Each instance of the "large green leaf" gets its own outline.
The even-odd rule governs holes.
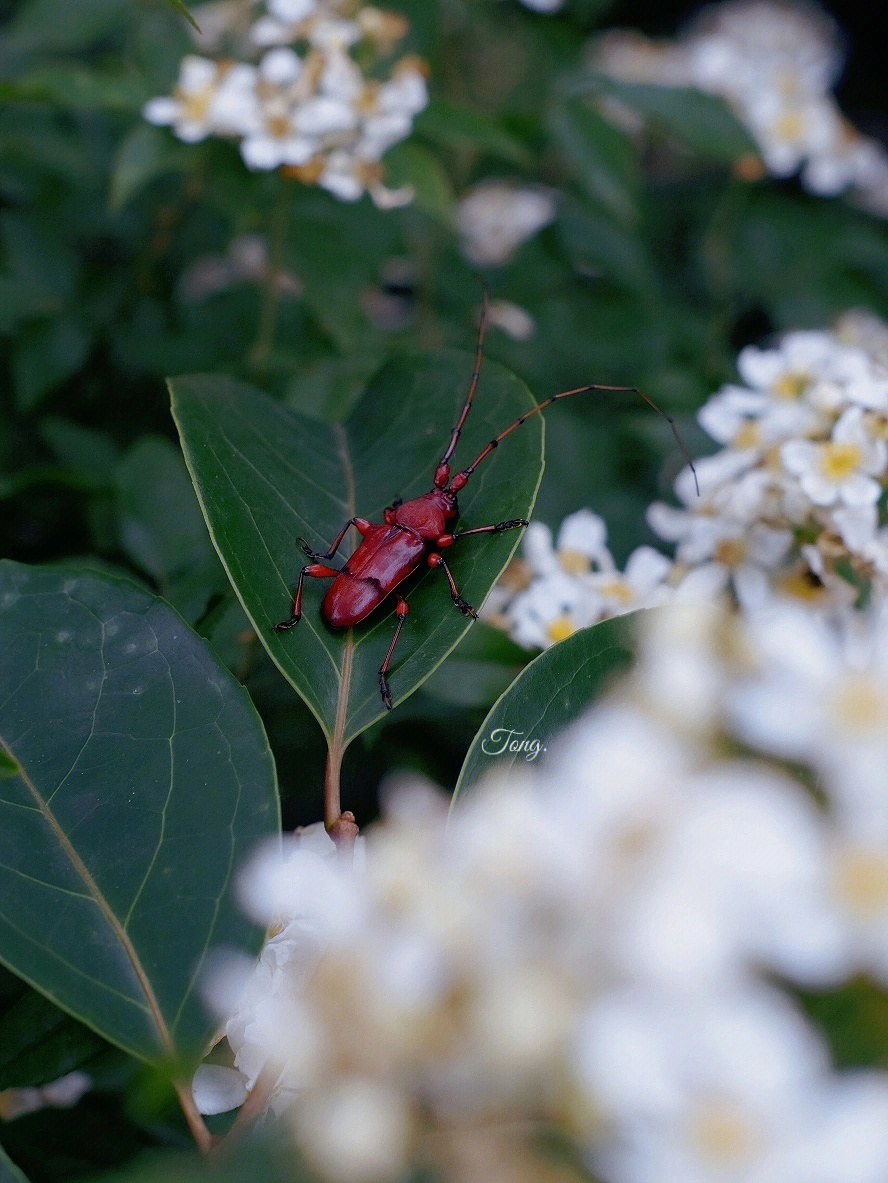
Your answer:
[[[434,471],[465,395],[472,368],[471,357],[444,352],[396,360],[379,372],[343,426],[330,425],[295,414],[256,391],[221,376],[182,377],[171,382],[174,413],[191,473],[217,548],[255,630],[274,661],[312,709],[330,739],[342,745],[384,714],[376,676],[395,628],[391,602],[354,630],[334,632],[321,621],[319,607],[326,582],[307,581],[302,622],[288,633],[274,633],[273,625],[289,615],[293,591],[304,558],[296,539],[302,535],[316,551],[325,552],[344,522],[356,513],[380,522],[384,507],[397,497],[411,498],[430,490]],[[483,465],[460,496],[461,524],[467,528],[530,515],[541,472],[542,423],[536,416]],[[425,569],[406,595],[411,609],[391,671],[391,689],[396,702],[408,696],[441,662],[471,624],[453,606],[444,575]],[[496,433],[533,404],[520,380],[492,363],[485,367],[475,406],[464,431],[456,459],[468,463]],[[519,530],[459,542],[446,556],[463,595],[477,609],[517,546]],[[345,540],[343,559],[355,544]]]
[[[212,1033],[212,1024],[196,996],[197,980],[209,950],[219,943],[256,951],[262,936],[241,917],[228,891],[234,871],[257,840],[278,829],[275,770],[262,726],[247,696],[213,654],[166,603],[126,580],[69,568],[33,568],[4,561],[0,565],[0,747],[18,770],[0,780],[0,959],[69,1012],[124,1049],[151,1062],[198,1054]]]
[[[14,1164],[0,1146],[0,1183],[27,1183],[26,1177]]]
[[[544,762],[552,739],[582,712],[600,692],[607,677],[630,662],[637,612],[579,631],[569,638],[547,649],[530,663],[491,708],[469,749],[457,783],[454,798],[472,787],[489,771],[503,772],[517,764]]]

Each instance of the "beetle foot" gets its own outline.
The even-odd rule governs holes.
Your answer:
[[[493,532],[500,532],[526,526],[528,525],[528,521],[524,519],[515,519],[496,524]]]
[[[386,675],[381,669],[378,673],[378,680],[381,696],[384,704],[389,711],[393,706],[393,701]]]
[[[304,538],[300,536],[297,540],[306,556],[315,560],[319,560],[324,557],[312,549]]]
[[[478,620],[478,615],[475,609],[460,596],[453,596],[453,602],[463,615]]]
[[[282,621],[274,625],[274,631],[281,632],[287,631],[296,625],[301,618],[301,612],[284,621]]]

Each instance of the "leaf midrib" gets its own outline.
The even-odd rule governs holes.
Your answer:
[[[331,753],[339,753],[344,750],[344,738],[348,720],[348,705],[351,687],[355,646],[354,629],[349,627],[343,650],[343,657],[338,686],[337,706],[331,743]],[[342,465],[346,483],[346,501],[347,521],[356,515],[356,485],[354,468],[349,450],[347,433],[341,424],[334,424],[334,432],[337,442],[337,448]]]
[[[15,754],[8,742],[0,735],[0,747],[17,766],[18,774],[48,826],[92,899],[99,909],[112,932],[126,954],[144,996],[152,1019],[165,1052],[171,1056],[176,1049],[149,978],[130,937],[70,840],[47,802]]]

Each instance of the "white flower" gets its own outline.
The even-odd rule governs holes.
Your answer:
[[[295,1128],[300,1144],[311,1165],[323,1178],[339,1183],[376,1183],[401,1176],[407,1167],[412,1129],[412,1117],[407,1099],[397,1087],[377,1080],[352,1077],[338,1082],[311,1096],[296,1113]]]
[[[495,299],[490,302],[488,311],[489,323],[498,327],[515,340],[524,341],[532,339],[536,332],[536,325],[534,319],[526,309],[510,301],[502,299]]]
[[[623,573],[604,571],[590,574],[586,582],[601,599],[601,611],[608,616],[618,615],[639,608],[651,607],[663,601],[669,591],[665,582],[672,571],[673,563],[665,556],[647,545],[638,548],[630,555]]]
[[[579,629],[596,623],[600,617],[602,602],[592,589],[584,585],[581,580],[562,572],[556,571],[547,576],[536,580],[524,591],[515,596],[499,613],[505,626],[517,643],[529,647],[545,648],[557,641],[565,639]]]
[[[247,1098],[248,1090],[244,1076],[238,1069],[219,1064],[202,1064],[197,1069],[192,1080],[192,1094],[199,1112],[205,1115],[212,1115],[228,1112],[241,1106]]]
[[[849,815],[865,817],[868,827],[876,822],[888,832],[888,799],[880,802],[880,783],[888,758],[888,631],[885,627],[884,609],[841,619],[838,623],[815,616],[801,607],[773,606],[750,619],[748,634],[758,656],[758,670],[740,683],[731,698],[731,711],[741,737],[779,755],[812,763],[834,787],[836,802]]]
[[[160,97],[149,100],[143,108],[143,115],[149,122],[164,126],[172,126],[179,138],[187,142],[197,142],[213,134],[212,106],[220,79],[220,70],[215,62],[190,54],[183,59],[177,84],[171,97]]]
[[[556,212],[555,198],[545,190],[518,186],[506,181],[489,181],[477,185],[462,198],[459,204],[457,219],[464,252],[470,261],[482,266],[501,266],[510,261],[522,244],[554,219]]]
[[[294,23],[303,20],[317,11],[319,7],[318,0],[266,0],[268,10],[271,15],[281,21]]]
[[[541,575],[549,575],[561,570],[571,575],[578,575],[590,572],[593,566],[607,570],[614,570],[614,562],[606,545],[606,526],[602,518],[586,508],[566,516],[559,529],[554,547],[552,531],[542,523],[533,522],[527,527],[523,540],[523,552],[533,571]]]
[[[578,1077],[609,1119],[602,1143],[590,1160],[596,1175],[618,1183],[706,1183],[776,1180],[799,1183],[806,1177],[781,1172],[780,1165],[800,1147],[833,1090],[842,1086],[829,1075],[826,1047],[784,996],[760,987],[734,990],[721,996],[673,996],[643,991],[608,997],[590,1009],[576,1052]],[[843,1123],[845,1137],[853,1137],[854,1115],[846,1111]],[[840,1160],[825,1163],[825,1170],[841,1170]]]
[[[874,503],[880,497],[881,485],[874,477],[883,475],[888,461],[888,444],[882,439],[876,438],[868,431],[862,408],[850,407],[837,421],[829,441],[818,443],[806,440],[790,440],[782,446],[781,457],[787,470],[799,478],[803,490],[815,504],[825,506],[840,501],[851,507]]]

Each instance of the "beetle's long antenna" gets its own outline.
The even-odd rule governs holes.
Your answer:
[[[693,475],[698,495],[699,489],[696,471],[690,454],[678,430],[673,418],[664,411],[647,395],[639,389],[634,387],[593,384],[558,393],[544,400],[532,409],[517,419],[496,437],[490,441],[470,465],[452,478],[449,488],[456,493],[464,487],[479,464],[493,451],[498,447],[499,443],[524,423],[527,419],[540,412],[557,400],[576,394],[590,391],[607,392],[628,392],[637,394],[643,401],[667,421],[678,446]]]
[[[478,384],[483,360],[483,347],[489,320],[489,298],[486,286],[483,290],[483,301],[473,371],[467,396],[458,420],[452,431],[448,445],[436,469],[435,487],[440,488],[445,486],[449,478],[449,461],[454,451],[471,408]]]

